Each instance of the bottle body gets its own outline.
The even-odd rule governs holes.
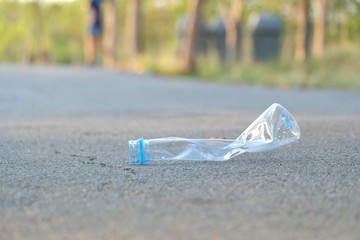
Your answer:
[[[171,137],[167,138],[151,139],[147,140],[141,139],[129,141],[130,162],[132,163],[145,164],[153,161],[162,160],[196,160],[219,161],[228,160],[224,157],[231,150],[227,147],[235,140],[213,139],[188,139],[182,138]]]

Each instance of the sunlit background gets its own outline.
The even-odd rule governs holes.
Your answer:
[[[242,84],[284,87],[299,87],[360,89],[360,0],[224,0],[220,1],[216,0],[104,0],[102,4],[104,27],[102,38],[102,52],[96,56],[96,67],[100,67],[141,72],[151,72],[170,75],[188,75],[209,80]],[[0,64],[45,64],[84,65],[84,43],[89,15],[86,0],[0,0]],[[195,43],[192,42],[191,27],[195,24]]]

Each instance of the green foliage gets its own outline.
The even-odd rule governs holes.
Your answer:
[[[0,61],[5,62],[31,62],[36,60],[38,54],[44,55],[47,61],[59,63],[77,63],[81,62],[82,56],[82,42],[84,30],[84,14],[78,14],[83,11],[82,3],[79,1],[63,4],[39,4],[35,2],[23,3],[12,1],[0,1],[0,37]]]
[[[49,44],[49,51],[51,51],[51,59],[53,62],[66,63],[81,63],[82,59],[83,45],[83,38],[85,31],[85,20],[84,7],[80,1],[67,3],[66,6],[58,5],[50,5],[45,8],[46,22],[46,26]]]
[[[29,37],[29,28],[27,27],[27,23],[29,20],[29,15],[25,8],[20,4],[16,2],[4,1],[0,3],[0,36],[1,34],[0,43],[0,60],[9,62],[16,61],[22,50],[27,47],[25,40],[28,35]]]
[[[143,43],[145,50],[153,52],[158,52],[163,50],[164,48],[169,49],[174,49],[174,45],[176,40],[175,26],[177,19],[181,17],[186,11],[186,5],[178,1],[170,1],[148,0],[143,2],[143,7],[142,29]]]

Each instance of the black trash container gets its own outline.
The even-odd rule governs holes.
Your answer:
[[[273,14],[256,14],[249,17],[249,25],[252,37],[253,49],[253,59],[256,61],[264,61],[275,58],[279,55],[280,51],[281,39],[280,39],[282,32],[282,25],[279,17]]]
[[[200,30],[197,35],[197,43],[196,47],[197,53],[202,54],[207,54],[208,48],[208,36],[207,38],[208,32],[208,28],[205,22],[201,20],[200,23]],[[184,47],[186,30],[188,22],[187,16],[182,16],[177,20],[176,25],[176,30],[178,38],[178,51],[181,52],[183,51]]]

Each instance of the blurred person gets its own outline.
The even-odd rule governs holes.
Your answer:
[[[103,24],[101,6],[102,0],[89,0],[89,4],[88,9],[89,13],[89,17],[87,29],[87,33],[85,45],[85,59],[86,63],[90,65],[94,65],[96,61],[96,56],[99,51],[100,53],[101,47],[101,37]]]

